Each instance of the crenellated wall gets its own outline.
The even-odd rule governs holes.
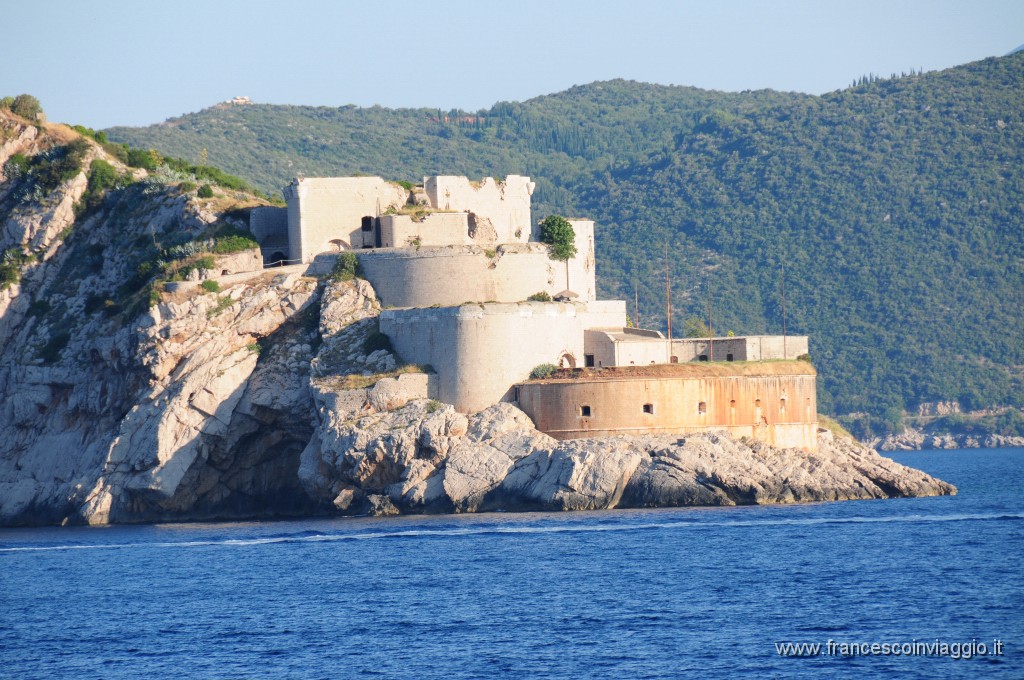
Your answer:
[[[514,304],[477,304],[431,309],[383,310],[380,316],[380,331],[389,337],[396,352],[406,362],[431,365],[438,374],[438,399],[454,405],[458,411],[473,412],[512,397],[510,388],[514,383],[526,379],[533,368],[544,363],[582,365],[583,337],[585,328],[621,324],[626,314],[625,303],[621,301],[601,301],[585,303],[526,302]]]
[[[424,178],[424,191],[432,207],[439,210],[465,211],[474,213],[482,220],[487,220],[495,233],[495,243],[507,243],[528,242],[531,237],[531,198],[535,185],[528,176],[510,175],[501,183],[490,177],[485,178],[479,183],[473,183],[463,176],[433,176]]]
[[[726,430],[734,437],[751,437],[781,448],[795,447],[814,452],[817,446],[816,372],[808,362],[774,362],[770,364],[725,366],[682,365],[653,367],[648,371],[637,370],[625,374],[609,369],[580,379],[543,380],[520,383],[515,389],[519,405],[534,421],[538,429],[558,439],[656,433],[682,434],[712,430]],[[714,370],[668,370],[705,368]]]

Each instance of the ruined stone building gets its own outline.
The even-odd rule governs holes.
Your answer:
[[[348,249],[357,252],[364,277],[373,285],[384,306],[379,326],[403,361],[432,367],[437,377],[430,381],[430,396],[470,413],[500,401],[517,401],[543,431],[560,438],[632,433],[681,433],[719,429],[761,439],[778,446],[816,448],[816,373],[809,362],[792,360],[808,352],[807,336],[754,336],[669,340],[657,331],[626,328],[626,301],[597,299],[593,221],[572,219],[577,255],[565,263],[549,258],[548,247],[539,241],[531,216],[532,181],[514,174],[501,182],[489,177],[476,184],[464,177],[434,176],[413,187],[373,177],[295,179],[284,191],[287,207],[253,210],[250,225],[268,262],[309,262]],[[545,362],[578,371],[554,379],[528,380],[532,370]]]

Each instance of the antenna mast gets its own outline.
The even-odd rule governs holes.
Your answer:
[[[784,358],[788,359],[787,342],[786,306],[785,291],[785,266],[783,261],[782,266],[782,305],[783,327],[784,353]]]
[[[638,296],[638,285],[635,281],[635,308],[634,306],[635,314],[635,318],[634,327],[639,329],[640,325],[639,317]]]
[[[668,342],[667,346],[669,354],[671,354],[672,330],[672,317],[671,294],[671,290],[669,272],[669,255],[668,240],[665,243],[665,272],[666,290],[667,312],[667,328]]]
[[[713,330],[712,307],[711,282],[710,272],[707,277],[708,313],[709,347],[709,361],[714,362],[713,343]]]

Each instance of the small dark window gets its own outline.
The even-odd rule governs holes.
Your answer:
[[[730,362],[734,361],[734,356],[732,353],[730,353],[726,355],[726,360]]]
[[[585,367],[595,367],[595,356],[592,354],[585,354]]]
[[[734,399],[730,401],[730,407],[733,409],[735,409],[736,405],[736,403],[735,399]]]
[[[581,406],[581,416],[586,417],[590,417],[591,415],[591,407],[587,405],[583,405],[585,406]]]
[[[761,400],[760,399],[756,399],[755,402],[755,407],[760,408],[761,404]]]
[[[706,402],[702,401],[698,403],[698,413],[701,414],[706,414],[707,411],[707,407]]]
[[[786,408],[786,400],[787,399],[783,398],[780,401],[780,411],[784,413]]]
[[[520,388],[515,386],[514,391],[514,401],[519,402],[520,396]]]
[[[654,409],[653,404],[648,403],[643,405],[643,413],[648,414],[652,414],[654,413]]]
[[[370,216],[363,216],[361,222],[361,231],[365,232],[369,232],[373,230],[373,218]]]
[[[670,363],[674,363],[672,364],[678,363],[678,356],[674,355],[673,354],[670,358]]]
[[[699,356],[699,361],[703,362],[707,362],[708,360],[708,356],[709,355],[703,354]]]

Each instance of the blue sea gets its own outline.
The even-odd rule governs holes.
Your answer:
[[[975,676],[1024,679],[1024,449],[895,453],[894,458],[959,486],[959,496],[790,506],[340,519],[278,522],[0,530],[0,676],[16,678],[198,677],[203,678],[484,678],[865,677],[956,678]],[[797,648],[803,656],[788,656],[783,643],[822,646]],[[941,649],[946,655],[925,655],[925,644]]]

